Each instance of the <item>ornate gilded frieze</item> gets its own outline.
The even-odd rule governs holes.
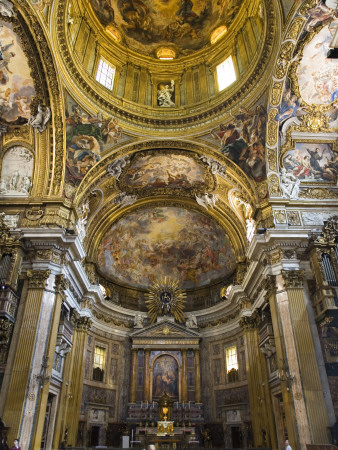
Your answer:
[[[278,175],[276,174],[270,174],[268,178],[268,183],[269,187],[270,195],[274,197],[281,197],[282,193],[280,188],[280,184]]]
[[[323,188],[309,188],[302,190],[299,194],[299,198],[310,199],[316,199],[320,200],[327,199],[334,199],[338,198],[338,193],[336,190]]]
[[[289,65],[291,58],[292,60],[293,52],[295,47],[295,43],[294,42],[290,40],[283,43],[281,47],[280,52],[279,58],[277,61],[274,77],[275,76],[276,79],[282,79],[286,75]]]
[[[268,114],[267,133],[267,145],[271,147],[273,147],[277,144],[278,140],[278,123],[275,119],[275,118],[278,113],[278,109],[274,108],[269,110]]]
[[[292,225],[293,226],[300,226],[301,224],[300,216],[298,211],[287,211],[287,220],[288,224]]]
[[[282,270],[282,274],[286,288],[301,288],[303,287],[304,279],[305,275],[304,270]]]
[[[27,273],[28,283],[28,287],[31,289],[45,289],[47,285],[47,281],[50,275],[50,270],[28,270]]]

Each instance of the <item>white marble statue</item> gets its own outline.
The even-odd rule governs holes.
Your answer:
[[[112,163],[108,165],[107,169],[107,173],[118,180],[119,180],[120,177],[124,168],[130,163],[130,158],[129,156],[125,156],[118,159]]]
[[[197,319],[195,315],[191,314],[190,313],[186,321],[186,326],[189,328],[197,328]]]
[[[234,200],[235,206],[239,207],[242,206],[243,208],[243,212],[245,220],[246,219],[251,219],[251,218],[253,214],[253,209],[250,203],[239,193],[235,195]]]
[[[296,177],[292,174],[287,172],[285,168],[281,168],[281,175],[280,186],[283,192],[283,198],[297,199],[298,197],[299,192],[300,188],[300,179]]]
[[[0,0],[0,15],[7,17],[11,17],[14,15],[13,6],[12,2],[8,0]]]
[[[134,328],[143,328],[143,323],[144,317],[142,315],[138,314],[136,314],[134,318]]]
[[[43,108],[42,105],[38,105],[38,110],[35,116],[31,116],[28,120],[28,124],[30,125],[39,132],[42,132],[46,130],[47,124],[51,117],[51,111],[49,107],[47,107]]]
[[[212,174],[221,176],[222,178],[226,178],[226,170],[225,166],[216,160],[210,157],[203,155],[199,158],[209,166],[212,173]]]
[[[196,200],[198,204],[206,209],[210,208],[214,208],[218,199],[218,198],[217,194],[209,194],[207,193],[200,196],[195,195]]]
[[[135,203],[137,200],[137,196],[135,195],[128,195],[124,192],[121,192],[113,201],[113,203],[116,204],[123,206],[131,205]]]
[[[250,241],[252,240],[256,230],[256,223],[254,219],[252,218],[247,218],[246,220],[247,238],[248,242],[252,242]]]
[[[171,80],[171,85],[169,86],[168,84],[160,88],[157,93],[158,105],[161,107],[172,107],[176,106],[172,99],[175,89],[175,85],[174,80]]]

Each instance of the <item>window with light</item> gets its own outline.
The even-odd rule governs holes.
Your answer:
[[[216,67],[219,89],[221,91],[236,81],[236,75],[234,66],[232,56],[229,56],[228,58]]]
[[[226,348],[226,363],[227,377],[229,382],[239,381],[238,365],[237,350],[236,346],[234,346]]]
[[[116,68],[108,63],[102,59],[100,59],[97,70],[96,76],[96,80],[104,86],[110,90],[114,89],[113,88],[113,84],[115,75]]]
[[[103,381],[104,373],[105,359],[106,355],[106,351],[105,347],[95,346],[94,358],[93,371],[93,380],[96,381]]]

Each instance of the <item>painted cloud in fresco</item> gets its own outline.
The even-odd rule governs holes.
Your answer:
[[[36,94],[27,59],[24,53],[18,36],[13,31],[10,25],[0,20],[0,45],[2,56],[0,60],[0,123],[4,125],[13,124],[25,124],[30,116],[30,104],[32,99]]]
[[[198,212],[190,211],[177,207],[158,207],[144,209],[127,215],[112,226],[103,238],[98,248],[98,266],[102,274],[120,282],[141,288],[148,288],[157,278],[168,276],[174,279],[178,279],[184,288],[192,288],[205,285],[217,280],[223,279],[231,274],[236,266],[234,253],[229,240],[221,227],[210,218]]]
[[[134,50],[149,53],[161,45],[168,45],[168,41],[183,53],[199,49],[205,46],[209,41],[211,32],[219,25],[230,25],[237,13],[242,1],[238,0],[160,0],[90,0],[93,9],[103,26],[114,26],[122,36],[126,44]]]
[[[297,74],[301,96],[308,104],[328,104],[335,100],[338,96],[338,65],[336,59],[331,59],[326,57],[332,36],[327,25],[304,47],[303,57],[297,70]]]
[[[67,198],[72,198],[78,186],[86,174],[101,158],[101,153],[115,144],[122,138],[122,129],[119,127],[118,122],[115,118],[104,119],[100,113],[93,117],[86,112],[69,96],[67,98],[66,123],[67,155],[64,193]]]

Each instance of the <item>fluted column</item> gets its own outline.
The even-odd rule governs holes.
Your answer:
[[[13,363],[3,418],[6,424],[10,429],[8,439],[10,443],[19,435],[22,448],[31,448],[34,435],[35,416],[41,397],[41,389],[47,380],[50,369],[50,361],[44,360],[45,355],[44,350],[50,334],[50,324],[53,316],[55,296],[54,289],[54,277],[49,270],[36,270],[27,272],[26,289],[26,296],[21,298],[22,310],[20,311],[21,317],[20,329],[18,333],[16,351]]]
[[[149,395],[150,377],[150,369],[149,365],[150,361],[150,350],[146,349],[145,351],[144,366],[144,386],[143,397],[143,401],[150,401]]]
[[[136,392],[137,372],[137,354],[138,350],[136,349],[132,349],[132,355],[131,374],[131,383],[130,400],[131,404],[136,402]]]
[[[195,349],[194,351],[195,361],[195,402],[200,404],[201,400],[201,385],[200,366],[200,353],[199,349]]]
[[[292,379],[290,390],[292,397],[300,448],[305,449],[307,444],[314,442],[329,443],[327,428],[329,424],[322,388],[318,366],[304,293],[303,284],[304,270],[282,270],[281,275],[277,276],[277,292],[276,297],[286,350],[286,364]]]
[[[187,351],[188,350],[184,349],[182,351],[182,401],[187,402],[188,400],[188,392],[187,373]]]
[[[68,430],[68,438],[66,444],[75,447],[77,444],[76,440],[78,431],[78,425],[81,403],[84,372],[86,347],[88,335],[88,331],[92,324],[92,321],[87,317],[78,317],[75,321],[75,327],[73,338],[73,346],[70,355],[72,362],[72,367],[69,385],[69,390],[71,394],[68,405],[67,416],[65,426]]]
[[[255,314],[251,316],[244,316],[240,321],[240,326],[242,327],[246,345],[246,359],[248,383],[249,397],[253,431],[254,437],[254,447],[264,447],[269,446],[270,440],[267,417],[266,416],[266,402],[264,389],[262,383],[265,379],[261,363],[261,353],[259,347],[259,339],[258,332],[259,316]],[[268,442],[263,442],[263,435],[262,430],[265,430],[266,438]]]

